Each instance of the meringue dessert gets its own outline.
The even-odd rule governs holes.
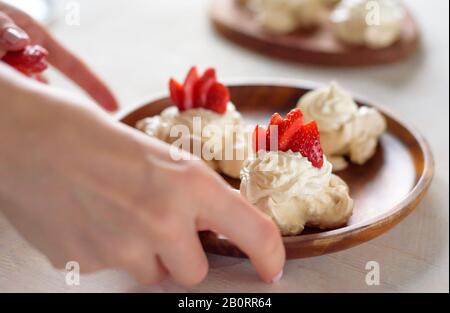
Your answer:
[[[386,130],[387,126],[385,119],[376,109],[367,107],[358,107],[352,96],[348,92],[344,90],[336,83],[332,83],[331,85],[305,94],[299,101],[297,107],[301,109],[304,114],[305,121],[316,121],[321,135],[321,141],[324,152],[332,164],[335,171],[343,170],[348,166],[347,157],[354,163],[362,165],[368,161],[375,154],[379,139]]]
[[[246,160],[241,171],[241,182],[240,191],[243,196],[273,219],[284,236],[299,235],[306,226],[324,229],[332,229],[340,227],[346,224],[352,215],[354,203],[349,194],[349,189],[344,181],[332,173],[332,166],[327,160],[322,151],[318,127],[314,121],[304,125],[302,112],[298,109],[293,109],[284,120],[279,114],[273,115],[268,130],[257,126],[254,135],[254,143],[255,154]],[[274,128],[278,134],[274,135]],[[278,140],[274,143],[273,137]]]
[[[389,47],[399,40],[402,31],[402,27],[406,14],[404,7],[396,0],[343,0],[335,9],[330,16],[334,32],[337,37],[344,42],[352,45],[365,46],[375,49],[379,49]]]
[[[290,33],[299,29],[312,29],[319,25],[323,19],[324,8],[328,5],[324,0],[240,0],[251,12],[255,14],[257,21],[268,31],[277,34],[285,34]]]
[[[183,143],[182,148],[200,158],[215,170],[233,178],[239,178],[242,164],[248,155],[248,137],[241,115],[230,101],[229,90],[222,84],[217,82],[215,70],[210,68],[200,77],[197,70],[194,66],[190,71],[183,85],[172,79],[170,83],[170,91],[172,102],[176,105],[167,108],[158,116],[147,118],[138,122],[136,127],[148,135],[159,139],[170,144]]]

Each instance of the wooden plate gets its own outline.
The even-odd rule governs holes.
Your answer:
[[[364,166],[351,165],[348,169],[338,174],[350,185],[351,195],[355,200],[354,214],[347,226],[332,231],[321,231],[309,229],[299,236],[283,237],[288,258],[300,258],[316,256],[349,248],[369,240],[389,230],[403,219],[416,207],[427,191],[432,179],[434,168],[433,156],[427,143],[419,133],[382,107],[365,101],[359,101],[358,103],[378,108],[386,118],[388,123],[388,131],[382,138],[376,155]],[[299,98],[308,91],[317,87],[303,82],[283,80],[266,82],[253,81],[229,84],[233,102],[249,124],[260,123],[266,125],[274,112],[286,113],[295,106]],[[139,106],[122,115],[121,121],[132,127],[141,119],[158,114],[172,103],[168,98],[163,97]],[[211,253],[240,257],[245,256],[231,242],[210,232],[203,232],[201,237],[205,250]],[[231,186],[239,188],[239,181],[227,178]]]
[[[325,23],[316,31],[304,33],[299,32],[287,35],[274,35],[267,32],[255,20],[250,12],[233,0],[214,0],[212,6],[210,15],[213,25],[218,32],[233,42],[256,51],[270,56],[288,60],[311,64],[333,66],[361,66],[395,62],[404,59],[416,51],[419,39],[419,31],[413,18],[409,12],[404,22],[402,34],[400,40],[392,46],[382,49],[372,49],[347,45],[338,40],[333,34],[330,23]]]

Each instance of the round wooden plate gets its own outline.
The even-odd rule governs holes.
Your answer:
[[[418,204],[425,194],[432,180],[434,168],[433,156],[427,143],[417,131],[397,118],[382,107],[363,100],[357,103],[375,107],[380,110],[388,121],[388,131],[381,139],[377,154],[364,166],[351,165],[347,170],[338,173],[349,185],[352,196],[355,200],[354,213],[347,226],[335,230],[325,231],[310,229],[298,236],[283,238],[288,258],[301,258],[321,255],[349,248],[369,240],[389,230],[409,214]],[[286,113],[294,108],[299,98],[308,91],[318,86],[298,81],[282,80],[266,82],[267,81],[253,81],[229,84],[233,102],[249,124],[259,123],[265,126],[274,112]],[[146,117],[157,115],[165,108],[173,104],[167,97],[161,97],[122,114],[121,121],[130,126],[134,127],[138,121]],[[243,253],[229,241],[211,232],[204,232],[200,234],[206,252],[230,256],[245,257]],[[239,180],[226,178],[232,187],[239,189]]]
[[[395,62],[404,59],[416,51],[419,40],[419,33],[417,25],[409,12],[404,22],[402,34],[400,40],[392,46],[382,49],[372,49],[347,45],[338,40],[333,34],[331,23],[325,22],[318,30],[305,33],[299,32],[286,35],[276,35],[269,33],[253,18],[252,13],[247,10],[235,0],[214,0],[211,9],[211,20],[216,30],[225,37],[238,44],[256,51],[273,57],[310,64],[333,66],[361,66]]]

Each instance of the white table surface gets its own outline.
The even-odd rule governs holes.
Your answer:
[[[123,106],[134,104],[165,89],[169,75],[183,76],[190,65],[216,66],[222,78],[251,77],[282,77],[304,79],[325,83],[336,78],[344,86],[377,102],[387,105],[417,127],[431,143],[436,159],[436,175],[428,195],[417,209],[397,227],[376,239],[346,251],[314,258],[286,262],[284,279],[276,285],[267,285],[259,281],[249,261],[210,255],[210,272],[206,280],[198,286],[187,290],[167,281],[156,287],[140,287],[126,273],[111,270],[82,277],[80,286],[69,287],[65,283],[64,274],[53,269],[42,255],[29,246],[14,230],[4,218],[0,217],[0,291],[82,292],[123,291],[255,292],[347,292],[351,291],[386,292],[449,292],[449,52],[449,2],[445,0],[407,0],[422,29],[422,49],[416,56],[400,64],[360,69],[336,69],[299,65],[268,59],[226,42],[211,30],[207,16],[208,0],[136,0],[130,1],[112,0],[80,1],[81,22],[79,26],[66,25],[63,11],[51,27],[58,38],[83,57],[104,78],[117,94]],[[381,267],[381,285],[372,287],[365,284],[365,266],[368,261],[378,261]],[[53,71],[50,77],[53,84],[79,92],[76,88]]]

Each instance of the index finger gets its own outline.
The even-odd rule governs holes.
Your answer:
[[[239,193],[233,191],[224,184],[222,186],[218,186],[210,192],[207,200],[208,204],[205,204],[208,209],[200,212],[199,223],[203,229],[208,229],[213,230],[227,237],[247,255],[263,280],[268,283],[274,282],[281,278],[283,268],[285,261],[285,251],[280,232],[275,224],[270,218],[253,206],[248,203]]]
[[[116,111],[119,108],[118,103],[113,94],[106,85],[85,63],[46,32],[43,45],[49,52],[48,61],[59,70],[83,89],[105,109],[112,112]]]

